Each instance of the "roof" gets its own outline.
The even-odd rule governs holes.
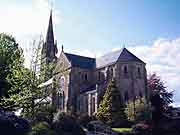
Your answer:
[[[103,86],[103,90],[104,88],[105,90],[108,83],[108,81],[104,80],[106,81],[102,81],[99,83],[93,84],[89,86],[85,85],[82,85],[80,88],[80,93],[92,93],[90,92],[94,93],[95,90],[96,92],[97,88],[96,87],[101,84]]]
[[[49,79],[49,80],[45,82],[40,84],[39,86],[40,88],[43,87],[47,86],[52,84],[53,80],[53,78]]]
[[[87,87],[86,85],[82,86],[81,85],[80,92],[81,93],[97,90],[96,89],[96,84],[92,85]]]
[[[95,58],[91,58],[77,55],[68,53],[64,53],[66,56],[68,60],[69,60],[73,67],[78,67],[88,69],[94,69],[95,67]]]
[[[118,61],[116,60],[125,61],[134,61],[144,63],[143,61],[138,58],[133,54],[125,48],[120,49],[122,50],[118,50],[107,54],[103,56],[100,56],[102,57],[96,59],[96,67],[99,68],[109,65],[111,65],[115,63],[116,62]]]

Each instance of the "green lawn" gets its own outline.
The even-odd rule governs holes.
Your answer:
[[[122,132],[120,133],[125,132],[131,132],[132,130],[132,128],[113,128],[111,129],[118,132]]]

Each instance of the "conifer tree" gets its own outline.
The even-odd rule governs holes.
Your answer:
[[[97,114],[97,118],[105,123],[109,124],[110,125],[114,125],[114,123],[126,120],[127,118],[125,112],[125,104],[124,104],[120,93],[116,86],[115,80],[111,80],[109,83],[105,93],[103,97],[103,100],[100,102]]]

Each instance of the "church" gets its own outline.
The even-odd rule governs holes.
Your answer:
[[[46,87],[53,90],[51,97],[52,104],[57,108],[55,109],[65,112],[71,111],[77,113],[87,113],[90,115],[96,114],[98,106],[104,94],[107,87],[109,81],[113,79],[116,81],[116,85],[121,95],[124,102],[135,99],[141,97],[147,97],[147,83],[146,64],[132,53],[125,48],[123,48],[117,51],[106,54],[98,58],[91,58],[65,52],[63,46],[62,47],[60,55],[58,58],[56,57],[57,51],[57,44],[54,39],[53,26],[52,15],[51,11],[50,15],[48,28],[46,37],[45,42],[42,49],[42,54],[44,57],[43,62],[47,65],[52,63],[55,64],[55,67],[51,73],[50,77],[46,79]]]

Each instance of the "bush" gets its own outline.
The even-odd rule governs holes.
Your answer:
[[[35,124],[41,122],[48,122],[46,123],[51,124],[52,123],[55,111],[56,111],[54,107],[51,106],[53,105],[42,105],[38,107],[38,110],[36,110],[36,114],[34,115],[33,124]]]
[[[150,110],[146,109],[142,110],[141,110],[138,112],[136,114],[135,122],[145,121],[148,122],[152,121],[151,114],[152,114]]]
[[[131,128],[134,123],[134,122],[127,120],[120,120],[122,121],[117,121],[114,123],[113,123],[111,127],[116,128],[120,128],[118,127],[125,128]]]
[[[93,135],[93,133],[96,134],[96,132],[103,134],[108,134],[117,135],[119,134],[115,131],[110,128],[112,127],[110,127],[106,124],[102,123],[104,122],[98,121],[92,121],[88,123],[87,127],[88,131],[92,133]]]
[[[150,127],[151,126],[143,122],[141,122],[133,126],[133,130],[131,131],[135,134],[140,135],[148,135],[152,134],[152,128]]]
[[[97,120],[95,116],[90,116],[86,113],[83,113],[79,115],[78,120],[77,120],[80,125],[86,128],[87,128],[87,124],[91,121]]]
[[[57,134],[62,135],[83,135],[87,134],[85,132],[76,121],[74,117],[72,115],[59,112],[58,112],[54,119],[52,126],[54,130],[55,130]]]
[[[133,121],[135,121],[137,123],[141,121],[151,121],[151,106],[147,104],[145,99],[143,98],[139,98],[141,99],[138,99],[133,102],[134,101],[129,101],[126,108],[126,113],[128,117],[128,120]]]
[[[52,131],[48,123],[44,122],[40,122],[40,123],[35,124],[35,126],[33,126],[32,131],[27,135],[56,135],[56,133]]]
[[[9,112],[0,111],[0,133],[4,133],[6,135],[24,135],[29,132],[30,128],[29,122],[27,120],[17,116],[13,113]]]

